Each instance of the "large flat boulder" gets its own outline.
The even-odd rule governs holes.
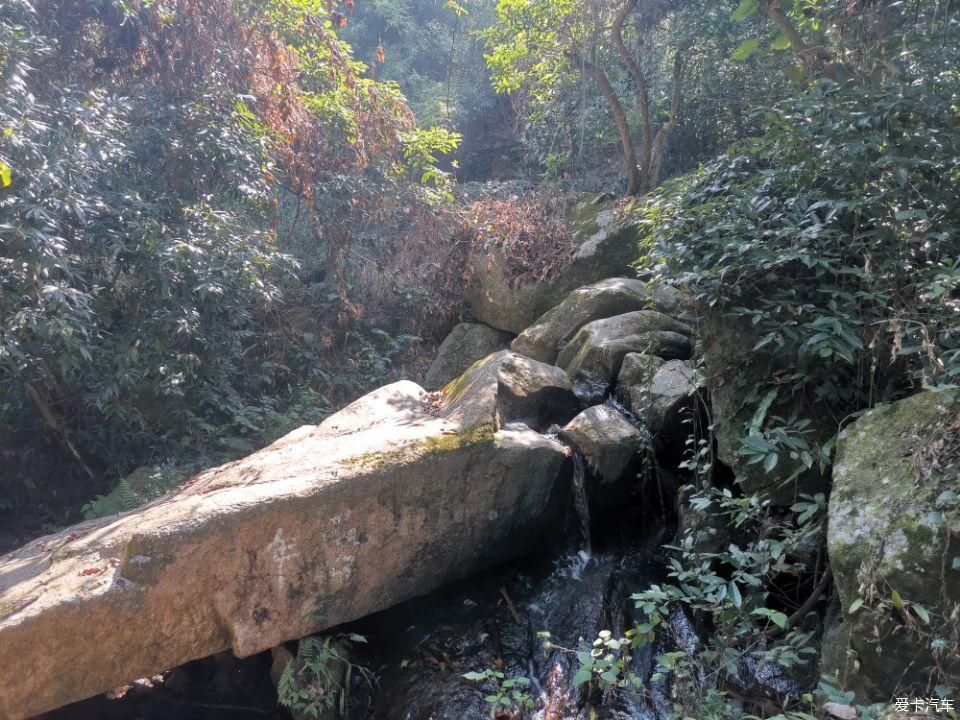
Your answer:
[[[545,313],[513,340],[510,349],[542,362],[554,363],[560,348],[582,327],[589,322],[642,309],[653,309],[667,313],[676,312],[680,304],[679,292],[667,286],[661,286],[651,290],[646,283],[636,279],[619,277],[607,279],[576,289],[555,307]]]
[[[499,417],[504,408],[530,408],[552,396],[538,370],[503,356],[485,380],[475,377],[476,397],[459,396],[439,406],[415,384],[403,381],[374,391],[318,426],[303,427],[250,457],[202,473],[176,492],[126,514],[86,522],[37,540],[0,559],[0,718],[23,718],[105,691],[122,683],[227,649],[243,657],[385,608],[538,546],[557,525],[564,500],[567,458],[564,446],[518,423],[505,427]],[[523,398],[519,405],[504,400],[515,388]]]
[[[850,687],[862,691],[868,700],[887,702],[895,688],[899,695],[923,695],[935,684],[955,685],[960,673],[957,615],[960,611],[960,417],[960,398],[957,393],[928,391],[870,411],[844,429],[839,438],[833,472],[834,482],[828,512],[828,551],[841,606],[842,632],[833,631],[830,643],[842,646],[825,654],[821,672],[842,674]]]
[[[567,224],[573,241],[577,248],[570,263],[553,275],[540,281],[512,282],[505,268],[510,259],[498,247],[472,252],[468,260],[464,298],[478,320],[492,327],[517,334],[535,322],[541,315],[561,302],[567,294],[580,287],[611,277],[629,277],[635,274],[631,265],[639,256],[637,218],[628,210],[617,210],[610,204],[592,197],[577,204],[568,215]]]
[[[563,368],[571,379],[575,393],[585,402],[592,403],[600,401],[619,373],[625,356],[630,353],[643,353],[666,359],[687,359],[692,355],[691,328],[683,323],[657,311],[641,310],[586,323],[558,354],[557,365]]]
[[[454,327],[441,344],[437,351],[437,355],[424,377],[423,386],[429,390],[436,390],[457,378],[475,362],[493,353],[508,347],[512,338],[510,333],[495,329],[481,323],[460,323]]]

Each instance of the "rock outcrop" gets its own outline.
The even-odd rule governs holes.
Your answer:
[[[688,359],[692,352],[692,328],[658,311],[641,310],[587,323],[576,334],[560,353],[557,362],[572,380],[574,391],[584,402],[591,403],[600,401],[619,373],[624,357],[631,352],[647,353],[665,359]]]
[[[834,467],[834,485],[829,504],[828,550],[841,605],[842,631],[835,629],[827,637],[832,646],[824,652],[824,662],[843,667],[821,666],[822,673],[838,673],[872,700],[887,702],[891,688],[913,689],[922,695],[930,679],[936,677],[935,666],[955,678],[960,671],[958,616],[960,612],[960,540],[957,531],[960,521],[960,398],[955,393],[927,391],[889,405],[877,407],[847,427],[840,435]]]
[[[717,307],[708,310],[700,325],[706,380],[711,400],[718,459],[734,471],[746,493],[766,492],[775,504],[789,506],[801,492],[811,494],[827,491],[828,479],[819,473],[817,466],[802,472],[796,480],[788,480],[802,469],[802,459],[782,453],[774,472],[765,471],[762,463],[751,463],[741,455],[741,447],[756,405],[743,402],[761,387],[769,387],[771,378],[796,373],[796,368],[786,362],[774,363],[768,354],[753,350],[759,338],[749,318],[726,313]],[[835,421],[824,414],[821,422],[809,428],[808,439],[815,445],[822,445],[836,432]],[[788,417],[795,413],[795,399],[784,392],[773,401],[767,414]]]
[[[27,717],[229,648],[241,658],[378,611],[549,543],[562,527],[572,465],[569,449],[544,430],[566,426],[560,434],[582,452],[608,497],[649,437],[610,404],[583,410],[583,403],[602,399],[629,353],[649,353],[654,385],[662,362],[690,357],[692,328],[649,306],[676,313],[680,295],[663,288],[651,294],[643,282],[622,277],[637,254],[635,229],[628,215],[588,203],[572,219],[580,248],[571,264],[549,281],[512,289],[494,267],[469,296],[476,315],[493,328],[516,332],[541,319],[516,345],[534,358],[502,348],[509,334],[480,324],[460,324],[445,342],[426,383],[443,391],[428,393],[411,381],[391,384],[365,396],[317,426],[302,427],[258,453],[191,478],[177,490],[128,513],[87,522],[30,543],[0,559],[0,719]],[[679,390],[668,382],[652,419],[665,423],[680,411]]]
[[[573,290],[606,278],[635,275],[631,265],[638,257],[636,220],[628,210],[616,211],[611,204],[603,203],[594,198],[580,203],[568,214],[567,224],[577,249],[571,262],[553,276],[542,280],[517,283],[511,282],[504,269],[508,259],[500,249],[472,253],[468,261],[468,281],[464,289],[464,298],[478,320],[492,327],[517,334],[532,324],[544,313],[557,305]]]
[[[619,479],[644,445],[644,435],[635,427],[618,411],[608,404],[590,407],[579,414],[562,429],[561,436],[577,448],[583,455],[589,467],[599,478],[602,482],[613,482]]]
[[[460,323],[453,328],[437,350],[437,355],[427,372],[422,383],[427,390],[437,390],[458,377],[474,363],[493,353],[508,347],[513,336],[509,333],[495,329],[481,323]]]
[[[646,283],[636,279],[618,277],[606,279],[575,290],[556,306],[545,313],[513,340],[511,349],[539,361],[553,363],[563,345],[572,338],[579,329],[589,322],[638,310],[653,309],[668,313],[676,310],[679,303],[672,288],[663,286],[651,292]]]
[[[445,387],[445,416],[465,425],[473,425],[485,421],[491,411],[498,428],[518,420],[538,430],[566,422],[576,414],[580,408],[567,375],[557,367],[538,362],[510,351],[499,351],[474,364],[459,378]]]
[[[636,353],[626,355],[617,379],[616,394],[621,403],[645,423],[652,434],[678,439],[685,438],[689,433],[689,428],[685,429],[683,423],[691,417],[697,383],[696,373],[685,361],[673,360],[664,363],[657,358]]]
[[[101,692],[123,683],[229,648],[243,657],[384,608],[536,547],[555,526],[565,500],[568,457],[564,446],[510,419],[552,408],[572,398],[564,373],[511,353],[501,353],[473,367],[445,404],[433,405],[418,385],[408,382],[395,383],[367,395],[318,426],[304,426],[251,457],[202,473],[176,492],[128,514],[87,522],[27,544],[0,561],[0,718],[23,718]]]

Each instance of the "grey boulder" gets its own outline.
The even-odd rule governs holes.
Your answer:
[[[555,363],[560,346],[565,343],[582,327],[589,322],[637,310],[652,309],[667,313],[676,312],[680,303],[679,293],[675,289],[662,285],[651,291],[647,283],[635,279],[618,277],[603,280],[574,290],[559,304],[544,314],[511,342],[511,349],[543,362]]]
[[[652,310],[641,310],[591,322],[583,326],[559,353],[557,364],[562,367],[571,379],[575,393],[585,402],[589,403],[601,400],[619,373],[625,355],[634,352],[646,353],[665,359],[687,359],[692,355],[691,327],[666,315]]]
[[[481,323],[460,323],[453,328],[438,348],[436,357],[424,377],[423,387],[429,390],[437,390],[458,377],[477,361],[508,346],[512,337],[510,333],[495,329]]]

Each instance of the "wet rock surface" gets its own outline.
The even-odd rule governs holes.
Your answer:
[[[646,355],[629,354],[617,379],[616,396],[628,410],[641,419],[651,434],[657,437],[662,446],[671,448],[674,454],[683,453],[685,446],[685,439],[692,431],[691,423],[696,402],[696,393],[699,382],[697,374],[686,361],[672,360],[657,365],[649,362]]]
[[[642,448],[646,446],[644,434],[611,405],[605,404],[591,407],[579,414],[561,430],[561,437],[568,441],[582,453],[590,468],[602,481],[613,482],[621,477]]]

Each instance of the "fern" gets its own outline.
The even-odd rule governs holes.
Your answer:
[[[254,446],[245,438],[234,436],[226,436],[218,439],[218,443],[222,446],[230,450],[243,453],[253,452]]]
[[[106,495],[98,495],[80,508],[86,519],[94,519],[132,510],[162,495],[177,485],[179,474],[173,465],[166,465],[150,468],[148,477],[145,482],[141,478],[136,483],[136,488],[129,479],[139,475],[140,471],[120,480],[111,492]]]
[[[353,643],[367,642],[363,636],[352,634],[348,636],[310,637],[301,641],[296,658],[290,661],[282,672],[277,686],[279,703],[291,709],[295,715],[317,718],[325,713],[333,711],[342,717],[346,716],[349,702],[349,691],[355,677],[359,679],[372,690],[378,680],[368,669],[350,662],[348,652]]]

